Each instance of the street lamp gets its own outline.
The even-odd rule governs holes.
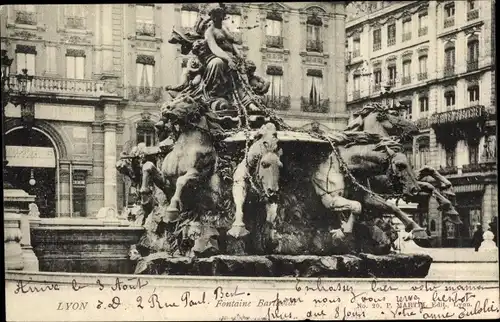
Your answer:
[[[2,110],[2,134],[5,138],[5,118],[6,120],[5,111],[6,107],[9,101],[10,88],[9,83],[10,66],[11,66],[13,59],[10,59],[7,55],[7,50],[1,50],[1,78]],[[2,142],[3,161],[3,165],[4,169],[8,163],[6,156],[5,139]]]
[[[384,91],[382,91],[380,96],[384,105],[387,106],[388,109],[393,109],[394,107],[394,102],[392,96],[392,86],[390,83],[386,83],[386,84],[384,87]]]
[[[22,105],[21,112],[21,118],[24,125],[27,129],[31,129],[34,119],[34,115],[33,106],[27,102],[27,94],[31,88],[31,84],[33,77],[32,75],[28,75],[28,70],[23,68],[21,74],[16,75],[19,87],[19,96],[21,107]]]

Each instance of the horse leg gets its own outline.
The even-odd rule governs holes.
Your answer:
[[[191,168],[193,169],[188,170],[184,175],[179,177],[176,182],[176,189],[168,207],[166,210],[167,221],[175,221],[179,215],[181,199],[181,195],[184,188],[186,184],[190,181],[195,179],[199,177],[199,172],[195,168]]]
[[[243,220],[244,216],[243,211],[243,207],[246,199],[247,189],[247,185],[245,179],[246,167],[240,164],[236,170],[233,176],[233,181],[232,194],[236,209],[235,214],[235,219],[230,230],[226,233],[236,238],[240,238],[244,236],[249,234],[249,232],[246,228]]]
[[[450,181],[442,175],[435,169],[429,166],[426,166],[421,169],[418,172],[417,180],[421,180],[424,176],[429,176],[433,178],[441,184],[441,189],[446,189],[451,188],[452,185]]]
[[[389,203],[381,197],[377,195],[373,194],[367,194],[364,199],[365,203],[373,206],[387,213],[393,213],[405,226],[405,230],[413,233],[414,238],[421,239],[427,239],[427,232],[414,221],[405,213],[399,209],[396,205]]]
[[[339,195],[331,195],[325,194],[322,198],[322,202],[325,207],[330,210],[334,212],[343,212],[347,211],[351,213],[348,220],[343,226],[344,233],[352,233],[354,223],[357,215],[361,214],[362,208],[361,203],[357,201],[347,199]]]

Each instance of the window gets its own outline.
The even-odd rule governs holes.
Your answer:
[[[393,82],[396,80],[396,75],[397,73],[396,66],[394,65],[390,66],[389,65],[388,70],[389,80]]]
[[[377,29],[373,31],[373,49],[376,50],[380,49],[381,47],[381,29]]]
[[[358,37],[353,39],[353,56],[356,57],[360,56],[360,38]]]
[[[428,27],[428,14],[426,13],[419,15],[419,29],[427,29]]]
[[[469,164],[477,164],[479,159],[479,143],[474,141],[470,141],[468,142],[469,156]]]
[[[35,69],[35,60],[37,52],[35,46],[18,45],[16,48],[16,58],[17,74],[22,74],[22,69],[27,69],[27,75],[35,75],[36,70]]]
[[[427,56],[423,56],[419,57],[419,73],[422,74],[427,73]]]
[[[475,86],[470,86],[468,89],[469,101],[470,103],[474,103],[479,101],[479,86],[477,85],[473,85]]]
[[[68,50],[66,54],[66,77],[70,79],[84,79],[85,75],[84,71],[85,67],[85,54],[83,50]]]
[[[382,73],[380,69],[378,69],[374,71],[374,81],[376,85],[381,84],[382,80]]]
[[[320,33],[321,26],[315,25],[307,24],[307,50],[310,51],[321,52],[322,50],[321,36]]]
[[[281,37],[282,33],[282,21],[267,19],[266,20],[266,35],[271,36],[276,36]]]
[[[389,39],[396,38],[396,26],[394,23],[390,25],[388,25],[388,37]]]
[[[156,135],[155,128],[153,123],[149,121],[142,121],[137,123],[136,128],[136,142],[137,144],[141,143],[145,143],[146,146],[154,146],[156,142]]]
[[[151,36],[155,36],[154,15],[154,6],[150,5],[136,5],[136,34],[138,35]],[[193,22],[192,27],[195,26]]]
[[[444,7],[445,13],[445,18],[449,18],[454,17],[455,13],[455,7],[454,3],[450,3]]]
[[[445,66],[448,67],[454,67],[455,65],[455,49],[454,47],[450,47],[445,50]]]
[[[198,13],[197,11],[185,10],[181,10],[181,26],[185,28],[194,28],[195,25],[198,17]]]
[[[73,216],[82,217],[87,215],[86,208],[86,172],[84,171],[75,170],[73,173],[73,183],[72,187],[73,191]]]
[[[233,33],[238,33],[242,31],[239,29],[241,25],[241,16],[239,15],[232,15],[228,14],[226,19],[225,22],[225,24],[229,30],[230,31]]]
[[[353,78],[353,85],[354,91],[359,91],[360,89],[360,75],[354,75]]]
[[[445,149],[446,167],[454,167],[455,165],[455,157],[456,155],[454,146],[449,146],[451,147],[446,147]]]
[[[411,78],[411,61],[408,60],[403,62],[403,77],[406,78]]]
[[[426,96],[422,97],[419,98],[420,111],[421,113],[425,113],[429,111],[428,101],[428,97]]]
[[[424,139],[420,140],[418,144],[417,155],[418,153],[417,157],[418,167],[423,167],[428,164],[430,152],[430,147],[428,138]]]
[[[446,106],[449,107],[453,107],[455,104],[455,92],[453,91],[447,91],[445,94],[445,98]]]
[[[150,56],[142,55],[138,55],[136,62],[137,86],[144,88],[151,88],[155,82],[153,82],[154,76],[154,57]]]
[[[468,0],[468,11],[472,11],[472,10],[476,9],[475,2],[475,0]]]
[[[307,78],[307,86],[308,92],[309,104],[315,106],[320,105],[321,99],[322,99],[323,89],[323,80],[321,76],[317,75],[308,75]]]
[[[476,62],[478,61],[479,51],[479,41],[476,39],[472,39],[474,40],[470,40],[467,45],[468,51],[468,62]]]
[[[269,75],[268,73],[267,78],[270,83],[270,87],[268,93],[268,95],[273,96],[271,97],[277,98],[281,97],[283,94],[283,75],[279,75],[273,74],[275,75]]]
[[[36,25],[36,12],[35,5],[16,5],[15,8],[15,23],[20,24],[32,25]]]
[[[74,29],[84,29],[85,27],[85,17],[86,9],[84,5],[65,5],[64,9],[65,15],[65,24],[67,28]]]
[[[411,20],[407,19],[408,20],[404,20],[403,23],[402,28],[403,26],[403,41],[407,41],[407,40],[411,39]]]

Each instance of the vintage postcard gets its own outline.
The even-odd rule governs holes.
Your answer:
[[[464,0],[460,1],[388,1],[153,3],[0,5],[2,105],[5,293],[7,321],[194,321],[235,320],[495,319],[500,317],[498,239],[495,0]]]

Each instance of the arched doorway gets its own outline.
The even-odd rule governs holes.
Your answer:
[[[6,155],[8,162],[4,176],[4,180],[10,183],[14,189],[22,189],[31,195],[35,195],[35,202],[39,209],[41,217],[52,218],[57,216],[57,168],[58,152],[54,145],[52,140],[42,131],[36,128],[28,129],[20,127],[11,130],[5,135]]]

